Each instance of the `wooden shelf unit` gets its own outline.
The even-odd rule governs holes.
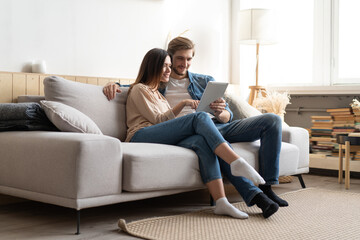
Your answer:
[[[327,156],[320,154],[310,154],[310,162],[309,167],[312,168],[326,169],[333,170],[338,170],[339,168],[339,158],[337,157],[333,157]],[[350,160],[350,171],[353,172],[360,172],[360,161],[358,161]],[[345,165],[344,164],[343,169],[345,169]],[[346,161],[343,161],[343,165],[344,163]]]

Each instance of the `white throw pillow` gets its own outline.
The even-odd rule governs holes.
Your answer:
[[[101,130],[98,127],[90,118],[78,110],[74,108],[64,104],[58,102],[41,100],[40,102],[44,110],[46,115],[53,124],[60,130],[66,132],[76,132],[98,134],[102,134]]]

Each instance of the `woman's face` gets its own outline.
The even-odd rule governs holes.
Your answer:
[[[171,71],[171,60],[169,56],[167,56],[164,62],[162,74],[160,81],[163,82],[168,82],[169,80],[170,75]]]

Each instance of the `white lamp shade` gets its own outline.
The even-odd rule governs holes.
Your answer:
[[[239,36],[240,43],[247,44],[257,44],[255,43],[264,44],[272,44],[276,43],[276,28],[275,17],[273,11],[269,9],[248,9],[240,11],[239,20],[240,33]]]

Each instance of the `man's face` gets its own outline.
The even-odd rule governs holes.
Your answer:
[[[187,71],[191,65],[192,60],[193,56],[193,50],[191,49],[187,49],[189,50],[180,50],[176,51],[173,57],[172,69],[171,76],[172,77],[176,79],[180,79],[186,77],[187,73]]]

